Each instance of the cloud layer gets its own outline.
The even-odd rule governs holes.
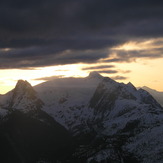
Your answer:
[[[75,63],[94,63],[101,59],[104,59],[113,54],[111,53],[116,53],[116,57],[106,61],[111,62],[131,61],[136,58],[158,58],[163,57],[162,54],[163,49],[159,47],[150,50],[144,49],[127,52],[123,50],[112,50],[113,47],[119,46],[131,40],[140,41],[159,38],[163,37],[163,1],[159,0],[139,0],[135,1],[127,0],[105,0],[101,1],[97,0],[46,0],[48,1],[40,0],[31,1],[33,0],[0,0],[0,7],[0,69],[17,68],[24,68],[57,65],[62,64],[60,65]],[[163,42],[156,42],[159,43],[163,46]]]

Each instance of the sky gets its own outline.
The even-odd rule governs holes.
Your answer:
[[[0,94],[3,94],[14,88],[17,80],[22,79],[27,80],[33,85],[60,77],[85,77],[92,71],[97,71],[104,76],[111,77],[117,81],[126,83],[130,81],[136,86],[146,86],[163,92],[163,74],[162,76],[163,68],[163,0],[45,0],[1,0],[0,3]]]

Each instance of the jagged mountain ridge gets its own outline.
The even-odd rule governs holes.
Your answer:
[[[161,105],[162,107],[163,105],[163,92],[160,92],[145,86],[144,86],[141,88],[149,92]]]
[[[1,155],[0,162],[11,163],[9,162],[24,163],[51,162],[57,162],[59,161],[66,162],[66,161],[72,153],[73,149],[75,145],[75,141],[70,133],[61,125],[57,122],[50,116],[48,114],[41,110],[44,104],[38,97],[36,92],[33,88],[27,81],[19,80],[16,85],[14,89],[2,97],[1,98],[2,101],[0,111],[0,145],[1,143],[0,151]],[[4,110],[6,111],[4,115]]]
[[[49,81],[34,87],[35,97],[34,99],[41,101],[39,108],[51,116],[73,134],[79,145],[74,152],[73,157],[78,160],[78,158],[82,159],[88,162],[94,161],[99,162],[105,161],[108,162],[149,162],[163,162],[163,157],[161,153],[163,149],[162,145],[163,127],[163,109],[150,94],[142,89],[138,90],[130,83],[126,84],[116,82],[109,78],[104,77],[93,71],[87,78],[76,78],[56,79],[52,81]],[[28,107],[25,111],[19,107],[13,107],[24,112],[28,112]],[[3,99],[3,103],[0,108],[4,109],[6,105]],[[20,101],[27,99],[30,101],[26,94]],[[12,99],[10,93],[6,99]],[[14,104],[11,106],[20,106]],[[24,92],[29,92],[25,90]]]
[[[56,102],[58,106],[52,107],[50,112],[53,117],[63,125],[70,130],[76,135],[86,135],[91,133],[95,133],[98,135],[91,137],[95,143],[98,139],[97,136],[101,137],[101,140],[104,139],[109,142],[113,142],[117,144],[118,138],[122,138],[125,134],[125,143],[118,145],[118,151],[123,150],[124,155],[124,159],[130,155],[127,153],[132,153],[143,162],[150,161],[154,162],[153,158],[152,149],[150,153],[150,150],[155,147],[151,145],[150,149],[148,147],[141,147],[145,140],[147,144],[150,140],[141,138],[141,139],[138,145],[138,139],[133,141],[133,137],[143,134],[147,136],[147,128],[153,128],[159,124],[162,124],[162,111],[163,111],[161,107],[152,96],[145,91],[141,89],[137,91],[135,87],[130,83],[126,85],[122,83],[118,83],[111,79],[102,77],[95,73],[91,73],[88,78],[82,79],[82,85],[79,81],[77,82],[75,81],[79,79],[68,79],[73,86],[68,85],[68,88],[62,82],[63,79],[58,79],[59,87],[53,87],[56,95],[58,91],[59,92],[63,92],[63,94],[58,96],[58,99],[63,97],[64,93],[68,95],[70,93],[70,98],[68,97],[63,103],[59,104]],[[86,151],[85,155],[89,157],[88,160],[101,161],[109,158],[112,161],[118,162],[119,157],[115,148],[111,146],[109,150],[107,145],[103,150],[97,150],[96,154],[93,155],[92,150],[88,149],[93,145],[91,144],[83,149],[81,149]],[[128,140],[132,145],[137,144],[137,149],[142,148],[149,153],[149,157],[144,157],[142,153],[130,148],[128,151]],[[157,140],[162,141],[161,139],[162,134],[158,131],[158,135],[155,141]],[[77,106],[75,99],[80,99]],[[83,93],[88,94],[87,99]],[[78,92],[77,96],[73,96],[76,92]],[[86,86],[86,91],[82,92]],[[62,88],[66,87],[62,90],[57,88]],[[117,136],[117,139],[111,140]],[[95,82],[93,86],[91,83]],[[159,150],[162,149],[161,145]],[[37,87],[36,90],[40,90]],[[106,143],[105,141],[104,145],[105,147]],[[91,153],[89,156],[87,153]],[[90,85],[92,86],[89,90]],[[71,95],[73,97],[71,100]],[[45,107],[45,112],[47,109]],[[46,84],[48,85],[48,81]],[[98,149],[99,147],[95,147]],[[110,158],[108,157],[113,156]]]

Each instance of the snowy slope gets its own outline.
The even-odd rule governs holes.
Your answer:
[[[159,152],[163,150],[163,140],[161,139],[163,135],[163,109],[150,94],[142,89],[138,90],[130,83],[126,84],[118,83],[111,79],[102,77],[95,73],[89,75],[89,77],[77,79],[73,78],[61,79],[57,79],[53,81],[50,81],[35,87],[35,91],[39,92],[40,97],[46,105],[43,109],[52,116],[59,122],[76,135],[92,133],[96,133],[94,140],[96,143],[97,137],[104,141],[113,144],[119,144],[119,139],[125,141],[119,145],[110,147],[106,145],[103,149],[99,150],[98,147],[92,151],[91,149],[81,149],[87,151],[86,154],[88,158],[88,162],[92,160],[101,161],[107,160],[111,155],[110,161],[119,161],[119,153],[126,155],[120,158],[122,159],[126,158],[131,152],[135,156],[137,160],[141,160],[144,162],[158,162],[158,160],[152,156],[154,155],[163,159]],[[157,148],[153,155],[151,149],[154,148],[157,143]],[[144,146],[144,142],[147,144],[153,140],[152,144]],[[94,150],[98,150],[93,154],[92,154]],[[156,129],[157,133],[153,133]],[[158,144],[162,144],[159,147]],[[118,147],[118,153],[116,152]]]
[[[28,112],[30,110],[34,110],[39,109],[43,106],[43,102],[37,97],[37,93],[35,92],[33,88],[27,81],[19,80],[16,85],[14,89],[6,94],[2,96],[1,95],[0,101],[0,105],[2,109],[11,110],[20,110],[24,112]]]
[[[125,158],[126,153],[132,153],[141,162],[159,162],[163,161],[163,156],[160,151],[163,151],[163,114],[163,109],[149,93],[141,89],[137,91],[135,87],[130,83],[126,85],[121,83],[117,83],[110,79],[107,78],[101,82],[97,88],[94,95],[91,100],[90,107],[94,108],[96,120],[93,124],[93,128],[94,128],[98,134],[100,130],[101,137],[106,140],[104,141],[115,145],[111,148],[107,146],[102,150],[101,150],[88,160],[96,159],[96,161],[103,160],[111,155],[114,157],[111,161],[118,160],[117,151],[124,155]]]
[[[38,93],[40,98],[45,104],[43,110],[50,114],[52,116],[59,122],[64,126],[69,129],[77,125],[81,124],[81,120],[84,124],[84,121],[91,117],[92,117],[93,110],[88,108],[88,104],[99,82],[103,80],[102,76],[95,72],[93,72],[86,78],[63,78],[52,80],[36,86],[34,88]]]
[[[141,88],[149,92],[163,107],[163,92],[160,92],[145,86]]]
[[[28,82],[19,80],[14,90],[5,95],[0,97],[0,114],[5,116],[10,108],[19,110],[25,113],[31,110],[41,109],[50,115],[58,122],[70,131],[80,143],[72,157],[83,159],[88,162],[94,161],[101,162],[103,161],[108,162],[137,162],[148,163],[146,162],[156,163],[163,162],[163,109],[149,93],[142,89],[137,90],[131,83],[125,84],[116,82],[110,78],[104,77],[93,71],[87,78],[61,78],[49,81],[38,85],[33,88]]]

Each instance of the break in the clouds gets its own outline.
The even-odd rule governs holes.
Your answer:
[[[143,49],[138,51],[137,49],[129,52],[124,51],[124,49],[115,50],[114,48],[124,44],[132,40],[138,42],[142,42],[148,39],[156,40],[163,37],[163,1],[159,0],[102,0],[104,1],[96,0],[46,0],[48,1],[40,0],[31,1],[33,0],[0,0],[0,66],[1,69],[16,68],[43,67],[42,66],[60,65],[76,63],[95,63],[101,59],[110,62],[131,61],[137,58],[158,58],[163,57],[162,48],[158,48],[154,42],[155,47],[149,50]],[[115,52],[115,57],[105,60],[107,58],[113,54]]]

